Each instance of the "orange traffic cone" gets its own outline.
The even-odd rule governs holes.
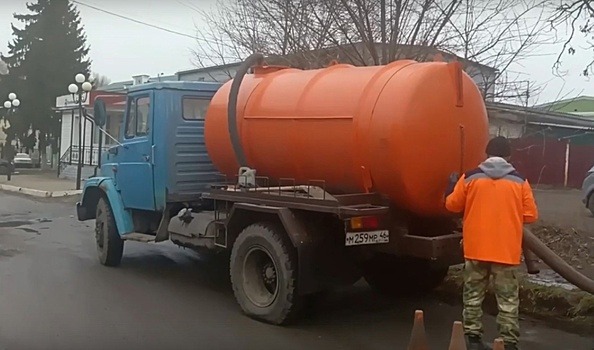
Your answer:
[[[455,321],[453,325],[452,331],[451,338],[448,350],[467,350],[464,334],[462,322],[458,321]]]
[[[493,345],[493,350],[505,350],[504,341],[500,338],[496,338]]]
[[[426,336],[424,324],[423,311],[419,310],[415,310],[415,315],[414,322],[408,347],[408,350],[427,350],[429,349]]]

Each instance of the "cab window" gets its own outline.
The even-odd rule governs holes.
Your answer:
[[[138,136],[145,136],[149,134],[150,116],[150,98],[146,95],[141,97],[135,97],[129,101],[128,114],[126,122],[125,137],[129,139]]]
[[[202,99],[194,97],[184,97],[182,100],[183,115],[183,119],[190,120],[205,120],[206,112],[210,102],[210,100]]]

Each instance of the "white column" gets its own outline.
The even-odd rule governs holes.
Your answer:
[[[567,187],[568,185],[569,166],[570,146],[570,139],[567,139],[565,157],[565,161],[564,180],[564,187]]]

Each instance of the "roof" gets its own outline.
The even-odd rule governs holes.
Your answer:
[[[208,72],[210,71],[223,69],[232,68],[240,66],[243,62],[236,62],[234,63],[224,64],[222,65],[212,66],[194,69],[185,70],[177,72],[176,76],[187,74],[191,74],[204,72]]]
[[[549,102],[535,106],[537,108],[545,108],[558,105],[563,104],[571,103],[577,101],[594,101],[594,96],[589,96],[584,95],[580,96],[577,96],[572,98],[568,98],[560,100]]]
[[[517,121],[528,123],[546,123],[553,124],[560,127],[571,127],[594,128],[594,120],[590,118],[586,118],[569,113],[557,112],[549,111],[540,109],[487,101],[486,106],[489,111],[500,113],[504,118],[508,117]]]
[[[122,91],[134,85],[134,80],[128,80],[126,81],[114,82],[100,88],[101,91],[110,92]],[[167,75],[169,76],[150,77],[148,82],[169,81],[177,81],[177,75]]]
[[[222,84],[221,83],[207,82],[181,81],[164,81],[160,82],[155,82],[136,85],[129,87],[128,92],[134,92],[141,91],[151,89],[159,89],[182,90],[187,90],[202,91],[215,92],[219,89]]]
[[[452,53],[449,53],[430,46],[399,44],[399,48],[403,49],[403,52],[424,51],[428,54],[440,54],[445,57],[454,58],[473,66],[480,67],[478,68],[494,72],[498,70],[496,68],[485,65],[478,62],[462,58]],[[176,72],[176,76],[214,71],[238,67],[243,62],[235,62],[221,65],[205,67]],[[305,52],[303,54],[325,51],[335,50],[340,46],[336,45],[334,46],[330,46],[322,49],[318,49]],[[288,55],[271,55],[269,58],[273,59],[281,57],[291,57],[296,54],[290,54]],[[352,44],[355,46],[367,45],[361,42],[360,42]],[[381,43],[376,43],[375,46],[381,46]],[[352,47],[349,43],[347,49]]]

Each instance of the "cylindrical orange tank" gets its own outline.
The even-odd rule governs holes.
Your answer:
[[[260,67],[252,74],[245,75],[238,95],[237,122],[241,141],[249,166],[257,170],[257,176],[267,176],[272,179],[293,178],[304,185],[310,180],[325,180],[327,190],[332,193],[378,192],[388,196],[395,206],[422,216],[440,216],[446,214],[443,197],[450,173],[473,169],[484,159],[488,133],[487,112],[478,88],[472,80],[456,63],[434,62],[420,63],[404,59],[385,66],[358,67],[340,64],[317,70],[284,69]],[[217,169],[231,178],[237,175],[239,166],[232,148],[228,126],[227,108],[231,81],[220,88],[213,98],[206,116],[205,139],[208,152]]]

